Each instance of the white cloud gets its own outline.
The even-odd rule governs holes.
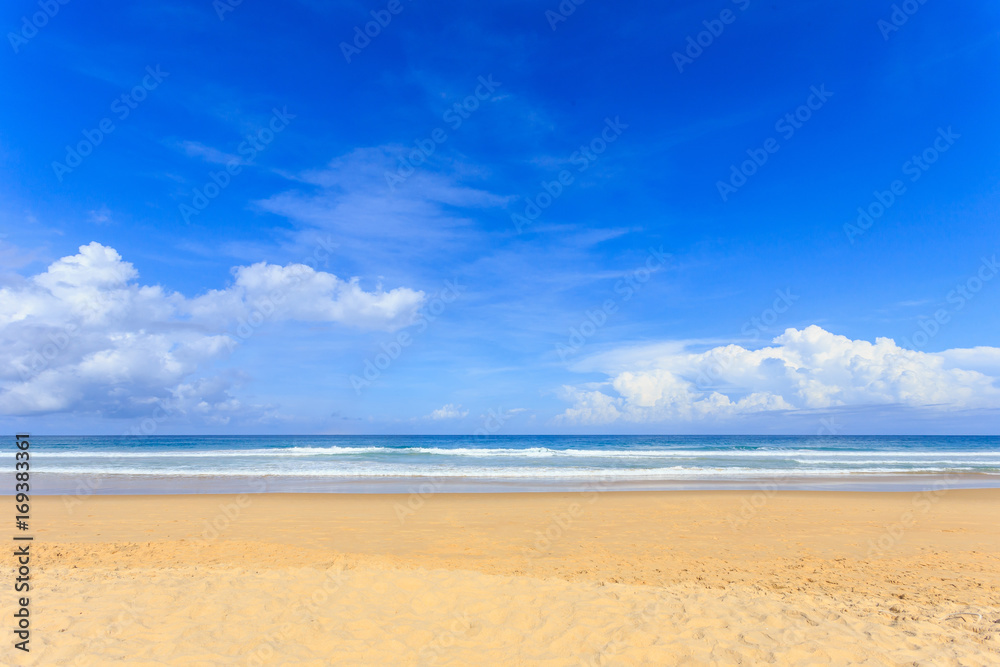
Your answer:
[[[433,411],[427,417],[434,420],[457,419],[466,417],[469,413],[467,409],[463,410],[461,405],[451,404],[447,404]]]
[[[234,269],[235,283],[224,290],[213,290],[190,301],[190,311],[193,317],[201,321],[241,319],[257,308],[270,318],[338,322],[366,329],[395,330],[412,323],[423,300],[423,293],[400,287],[386,293],[380,285],[372,292],[364,292],[356,278],[344,281],[329,273],[317,271],[305,265],[294,264],[283,267],[262,262],[253,265]]]
[[[346,281],[303,265],[276,266],[263,263],[234,268],[234,284],[193,298],[137,283],[138,272],[113,249],[95,242],[80,248],[80,253],[53,262],[45,272],[0,288],[0,413],[23,414],[63,411],[96,411],[107,416],[141,415],[155,403],[172,400],[173,408],[225,417],[239,411],[240,404],[217,384],[207,385],[196,375],[231,352],[241,337],[239,327],[258,326],[266,320],[293,320],[336,323],[366,329],[394,330],[414,322],[425,294],[406,288],[365,292],[356,279]],[[192,392],[200,387],[212,396],[199,401]]]
[[[875,343],[838,336],[814,325],[801,330],[789,329],[772,341],[774,345],[753,351],[737,345],[718,346],[703,352],[692,352],[682,345],[671,343],[609,353],[580,365],[591,371],[597,363],[609,379],[598,386],[564,387],[566,397],[574,404],[556,419],[565,424],[606,424],[618,421],[631,422],[689,421],[730,418],[771,411],[831,410],[851,407],[900,406],[928,411],[1000,408],[1000,348],[982,347],[933,353],[903,349],[890,338],[877,338]]]

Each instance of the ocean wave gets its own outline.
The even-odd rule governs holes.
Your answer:
[[[264,457],[334,455],[343,454],[354,455],[402,451],[394,448],[378,447],[343,447],[334,446],[325,448],[303,447],[284,447],[237,450],[166,450],[162,451],[108,450],[80,450],[70,451],[46,450],[32,451],[33,458],[124,458],[199,458]]]
[[[137,477],[296,477],[350,479],[383,477],[406,478],[441,477],[446,478],[533,479],[617,478],[658,480],[707,478],[762,479],[813,477],[838,477],[856,475],[909,475],[943,473],[978,473],[1000,475],[1000,469],[959,469],[947,467],[930,467],[899,469],[874,467],[845,469],[833,468],[792,469],[744,467],[716,468],[665,467],[655,468],[569,468],[521,467],[468,467],[462,468],[430,466],[361,466],[349,469],[339,468],[321,468],[311,465],[303,468],[244,469],[231,469],[198,468],[176,469],[75,467],[48,468],[35,475],[95,476],[99,477],[121,475]]]
[[[42,451],[35,455],[44,458],[183,458],[283,457],[334,456],[373,454],[396,455],[402,456],[415,454],[488,458],[498,457],[511,458],[545,458],[559,456],[597,458],[635,458],[694,457],[698,455],[698,451],[650,450],[563,450],[540,447],[514,449],[510,448],[460,448],[414,447],[397,448],[385,447],[343,447],[334,446],[325,448],[305,447],[293,447],[258,449],[191,451],[184,450],[164,451],[136,451],[132,450],[96,451]]]
[[[499,448],[383,447],[379,446],[357,447],[283,447],[250,449],[138,451],[134,450],[79,450],[73,451],[41,450],[32,454],[40,460],[55,459],[130,459],[219,458],[270,457],[276,459],[287,457],[302,457],[382,455],[419,455],[485,458],[534,458],[653,459],[687,459],[710,460],[714,458],[755,458],[785,460],[811,464],[858,460],[872,460],[879,459],[881,463],[904,462],[960,462],[964,459],[971,459],[979,463],[1000,464],[999,452],[937,450],[925,451],[894,450],[870,451],[841,451],[768,448],[764,450],[730,449],[679,450],[669,449],[558,449],[542,447],[520,448]]]

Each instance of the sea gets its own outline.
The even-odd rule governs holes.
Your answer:
[[[340,436],[31,436],[31,482],[34,493],[53,494],[304,492],[393,493],[543,491],[711,489],[922,490],[933,488],[980,488],[1000,486],[1000,436],[776,436],[772,435],[660,436]]]

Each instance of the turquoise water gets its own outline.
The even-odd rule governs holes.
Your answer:
[[[71,486],[74,479],[101,478],[102,489],[123,485],[141,491],[145,482],[150,488],[189,487],[191,480],[215,479],[224,487],[226,479],[264,479],[284,490],[331,490],[333,482],[352,489],[352,483],[407,480],[461,483],[464,491],[516,482],[538,490],[563,488],[569,483],[599,480],[611,483],[632,483],[637,489],[686,483],[689,489],[758,480],[805,483],[809,480],[849,481],[867,478],[916,479],[920,476],[980,478],[982,485],[1000,484],[1000,436],[492,436],[485,438],[466,436],[249,436],[75,437],[37,436],[32,438],[32,472],[52,489]]]

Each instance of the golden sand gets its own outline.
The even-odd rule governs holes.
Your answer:
[[[934,493],[756,492],[636,492],[513,494],[364,495],[306,494],[150,496],[41,497],[33,499],[32,650],[26,655],[12,649],[10,636],[1,654],[7,664],[74,665],[138,664],[143,665],[762,665],[1000,665],[1000,490],[957,490]],[[2,595],[2,616],[11,619],[13,592]]]

